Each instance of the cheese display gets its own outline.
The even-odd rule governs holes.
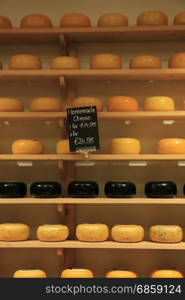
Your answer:
[[[173,99],[169,97],[163,96],[155,96],[153,97],[149,97],[145,99],[144,104],[144,111],[174,111],[175,109],[175,103]]]
[[[62,191],[61,185],[57,182],[35,182],[31,184],[30,189],[30,193],[32,197],[39,198],[56,198],[60,196]]]
[[[68,195],[69,193],[70,197],[83,198],[89,198],[98,196],[99,190],[98,184],[96,182],[92,181],[72,181],[74,182],[70,182],[68,186]]]
[[[185,139],[177,138],[165,138],[167,139],[162,139],[158,142],[157,147],[157,153],[160,154],[185,154]]]
[[[185,52],[180,52],[182,53],[178,53],[173,55],[169,58],[168,64],[169,68],[185,68]]]
[[[132,97],[126,96],[112,96],[108,101],[108,106],[107,104],[108,111],[122,111],[133,112],[138,110],[138,103],[136,99]]]
[[[15,55],[11,57],[9,65],[9,69],[14,70],[32,70],[41,69],[41,62],[39,58],[35,56],[31,55],[23,54],[18,54],[20,55]]]
[[[56,70],[59,69],[80,69],[81,65],[80,67],[80,61],[79,59],[75,57],[65,56],[59,56],[61,57],[56,57],[53,59],[52,60],[50,65],[50,69]]]
[[[32,140],[22,139],[20,140],[16,140],[12,145],[12,153],[15,154],[25,155],[28,154],[42,154],[43,152],[43,146],[41,142],[36,140]]]
[[[173,24],[176,25],[185,25],[185,11],[183,11],[179,13],[174,17]]]
[[[22,198],[26,196],[27,192],[27,185],[25,183],[21,182],[0,182],[0,198]]]
[[[4,16],[0,16],[0,28],[12,28],[12,24],[10,20],[8,20],[10,19]]]
[[[161,243],[177,243],[182,241],[183,237],[183,231],[181,227],[177,225],[155,225],[150,228],[150,237],[151,241]]]
[[[52,26],[51,20],[50,20],[48,16],[43,15],[39,14],[30,14],[25,16],[21,19],[20,26],[22,28],[51,28]]]
[[[108,271],[105,276],[105,278],[136,278],[138,277],[136,273],[132,271],[124,270],[110,270],[112,271]]]
[[[84,242],[102,242],[107,240],[109,236],[109,229],[107,225],[103,224],[78,224],[76,228],[76,238],[81,241]]]
[[[58,142],[56,146],[56,153],[59,154],[68,154],[72,153],[70,152],[69,141],[69,140],[64,139],[59,141]]]
[[[103,103],[101,99],[94,97],[79,97],[75,98],[72,102],[72,107],[74,108],[81,107],[92,106],[96,106],[96,110],[98,111],[102,111],[103,109]]]
[[[32,269],[28,270],[27,269],[23,270],[18,270],[13,274],[13,278],[46,278],[47,276],[45,272],[41,270],[34,269],[30,270]]]
[[[30,104],[30,111],[35,112],[58,112],[62,111],[62,104],[61,100],[57,99],[58,98],[44,97],[33,98]]]
[[[97,23],[98,26],[128,26],[128,19],[125,15],[118,13],[106,13],[108,14],[104,14],[99,17]]]
[[[139,140],[131,138],[115,138],[111,140],[110,151],[113,154],[123,154],[127,155],[132,154],[140,154],[141,149],[140,142]]]
[[[140,14],[137,19],[137,25],[142,26],[153,26],[168,25],[168,19],[167,15],[163,12],[161,11],[157,11],[153,10],[151,11],[145,11]]]
[[[93,278],[94,276],[92,271],[88,269],[81,269],[73,268],[69,269],[70,268],[63,270],[61,274],[61,278]]]
[[[130,69],[160,69],[162,65],[161,60],[160,58],[155,56],[149,55],[141,55],[139,56],[134,56],[131,60],[129,65]]]
[[[92,69],[121,69],[122,65],[121,59],[118,55],[105,53],[103,54],[98,54],[92,57],[90,63],[91,70]]]
[[[0,97],[0,112],[22,112],[24,109],[23,103],[18,99],[14,98]]]
[[[113,198],[132,198],[136,193],[136,187],[134,183],[128,182],[116,182],[108,181],[110,182],[106,182],[104,189],[104,190],[106,197]]]
[[[112,227],[111,232],[111,236],[114,241],[119,242],[129,243],[134,242],[139,242],[143,240],[144,238],[144,229],[142,226],[138,225],[116,225]]]
[[[30,235],[30,230],[29,226],[25,225],[26,224],[16,223],[3,223],[5,224],[0,224],[0,241],[19,241],[23,241],[28,239]]]
[[[153,272],[152,273],[150,277],[151,278],[183,278],[183,274],[179,271],[177,270],[164,269],[160,270],[157,270]]]
[[[48,241],[53,242],[60,241],[64,241],[68,238],[69,234],[69,230],[67,226],[58,224],[56,225],[42,225],[38,227],[36,232],[37,238],[41,241]]]
[[[170,181],[159,181],[157,182],[148,182],[145,186],[145,193],[147,197],[152,198],[173,198],[177,193],[177,187],[175,183]]]
[[[71,13],[64,15],[61,19],[60,23],[60,27],[73,27],[71,28],[80,27],[91,27],[91,21],[88,16],[85,15],[80,13]]]

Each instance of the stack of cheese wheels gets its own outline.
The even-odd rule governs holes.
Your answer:
[[[0,112],[22,112],[24,109],[23,103],[18,99],[14,98],[9,98],[1,97],[0,100]]]
[[[0,224],[0,240],[3,241],[23,241],[28,239],[30,235],[30,230],[29,226],[25,225],[26,224],[16,223],[3,223],[5,224]]]
[[[167,15],[163,12],[162,11],[158,11],[152,10],[154,11],[145,11],[138,16],[137,21],[137,25],[142,26],[153,26],[168,25],[168,19]]]
[[[18,270],[13,274],[13,278],[46,278],[47,276],[45,272],[41,270],[37,269],[26,269],[24,270]]]
[[[116,225],[112,227],[111,234],[113,240],[117,242],[123,242],[127,243],[134,242],[139,242],[143,240],[144,236],[144,230],[142,226],[138,225]]]
[[[30,111],[35,112],[58,112],[62,111],[62,103],[59,99],[55,98],[47,97],[38,97],[40,98],[36,98],[32,99],[30,106]]]
[[[39,14],[30,14],[25,16],[21,19],[20,26],[22,28],[51,28],[52,26],[51,20],[50,20],[48,16],[43,15]]]
[[[6,17],[4,16],[0,16],[0,28],[12,28],[12,24],[10,20]]]
[[[16,140],[12,145],[12,153],[15,154],[19,154],[23,155],[30,154],[42,154],[43,152],[43,146],[41,142],[36,140],[32,140],[23,139],[19,140]]]
[[[71,14],[67,14],[62,17],[60,23],[60,27],[69,27],[73,28],[78,27],[91,27],[91,22],[88,16],[85,15],[80,13],[69,13]]]
[[[112,139],[110,148],[110,152],[113,154],[123,154],[127,155],[131,154],[139,154],[141,150],[140,141],[136,139],[130,138],[114,138],[116,139]]]
[[[23,54],[19,54],[21,55],[15,55],[11,57],[9,65],[9,69],[16,70],[32,70],[41,69],[41,62],[39,58],[35,56],[31,55]]]
[[[94,276],[92,271],[88,269],[84,269],[70,268],[72,269],[67,269],[63,270],[61,274],[61,278],[93,278]]]
[[[56,70],[57,69],[80,69],[81,65],[80,67],[80,61],[79,59],[75,57],[65,56],[58,56],[60,57],[56,57],[52,60],[50,65],[50,69]]]
[[[98,54],[92,57],[90,63],[91,70],[92,69],[121,69],[122,65],[121,59],[118,55],[105,53],[103,54]]]
[[[160,154],[185,154],[185,139],[177,138],[165,138],[167,139],[162,139],[158,142],[157,149],[157,153]]]
[[[155,225],[150,228],[150,237],[151,241],[157,242],[160,243],[177,243],[182,241],[183,237],[183,231],[181,227],[177,225]]]
[[[174,55],[170,56],[168,63],[169,68],[185,68],[185,52],[180,52],[182,53],[178,53]]]
[[[176,25],[185,25],[185,11],[183,11],[179,13],[174,17],[173,24]]]
[[[65,139],[63,140],[58,141],[57,145],[56,146],[56,153],[59,154],[67,154],[71,153],[70,150],[69,144],[69,140]]]
[[[130,69],[160,69],[162,64],[161,61],[162,60],[158,57],[150,55],[141,55],[139,56],[134,56],[131,60],[129,65]]]
[[[107,225],[97,223],[99,224],[79,224],[76,228],[76,236],[78,240],[86,242],[102,242],[107,240],[109,236],[109,229]]]
[[[43,225],[38,227],[36,232],[37,238],[41,241],[49,241],[53,242],[58,241],[63,241],[67,239],[69,235],[69,230],[67,226],[58,224],[59,225]]]
[[[132,97],[126,96],[112,96],[108,101],[108,111],[128,111],[126,112],[133,111],[137,111],[138,109],[138,103],[136,99]]]
[[[136,278],[138,277],[135,272],[130,271],[126,270],[112,270],[108,272],[107,272],[105,276],[105,278]]]
[[[163,96],[155,96],[153,97],[149,97],[145,99],[144,104],[144,111],[174,111],[175,109],[175,104],[173,99],[169,97]]]
[[[164,269],[160,270],[157,270],[153,272],[152,273],[150,277],[151,278],[183,278],[183,274],[179,271],[177,270]]]
[[[94,97],[77,97],[79,98],[75,98],[72,102],[72,106],[73,108],[82,107],[92,106],[96,106],[96,110],[98,111],[102,111],[103,109],[103,103],[101,99]]]
[[[128,26],[128,19],[125,15],[118,13],[106,13],[108,14],[104,14],[99,17],[97,23],[98,26]]]

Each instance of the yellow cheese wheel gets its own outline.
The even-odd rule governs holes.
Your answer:
[[[22,112],[24,109],[23,103],[19,100],[14,98],[9,98],[1,97],[0,100],[0,112]]]
[[[158,11],[152,10],[154,11],[145,11],[140,14],[137,19],[137,25],[142,26],[155,26],[164,25],[168,25],[168,19],[167,15],[163,12],[162,11]]]
[[[185,25],[185,11],[183,11],[179,13],[174,17],[173,24],[176,25]]]
[[[59,99],[55,98],[47,97],[38,97],[40,98],[36,98],[32,99],[30,106],[30,111],[35,112],[58,112],[62,111],[62,103]]]
[[[150,237],[151,241],[157,242],[160,243],[177,243],[182,241],[183,237],[183,231],[181,227],[177,225],[155,225],[150,228]]]
[[[58,141],[58,142],[56,146],[56,153],[59,154],[69,154],[73,152],[70,152],[69,141],[69,140],[66,139],[65,141],[65,139],[63,140]]]
[[[5,224],[0,224],[0,240],[3,241],[23,241],[28,239],[30,235],[30,230],[29,226],[25,225],[26,224],[16,223],[3,223]]]
[[[121,59],[118,55],[110,54],[97,54],[91,58],[90,65],[91,69],[121,69],[122,66]]]
[[[175,103],[173,99],[169,97],[161,96],[155,96],[153,97],[149,97],[145,99],[144,104],[144,111],[174,111],[175,109]]]
[[[97,111],[102,111],[103,109],[103,103],[101,99],[94,97],[79,97],[75,99],[74,99],[72,103],[72,107],[74,108],[81,107],[92,106],[96,106]]]
[[[113,154],[139,154],[141,150],[140,141],[136,139],[130,138],[114,138],[116,139],[112,139],[110,148],[110,152]]]
[[[117,242],[139,242],[143,240],[144,236],[144,229],[142,226],[138,225],[116,225],[112,227],[111,232],[112,239]]]
[[[34,270],[30,269],[31,270],[24,269],[26,270],[18,270],[13,274],[13,278],[45,278],[47,277],[45,272],[41,270],[33,269]]]
[[[151,278],[183,278],[183,274],[179,271],[175,270],[162,269],[164,270],[157,270],[153,272],[152,273],[150,277]]]
[[[126,96],[112,96],[108,101],[108,111],[128,111],[126,112],[133,111],[137,111],[138,109],[138,103],[136,99],[132,97]]]
[[[15,55],[11,57],[9,65],[9,69],[20,70],[32,70],[41,69],[41,62],[39,58],[35,56],[31,55],[23,54],[19,54],[21,55]]]
[[[169,60],[168,64],[169,68],[185,68],[185,52],[180,52],[182,53],[178,53],[174,55],[172,55],[169,59]]]
[[[0,16],[0,28],[12,28],[12,24],[10,20],[6,17],[4,16]]]
[[[42,154],[43,152],[43,146],[40,141],[34,140],[16,140],[12,145],[12,153],[15,154],[23,154],[21,155],[28,154]]]
[[[136,278],[138,277],[135,272],[130,271],[126,270],[112,270],[108,272],[107,272],[105,276],[105,278]]]
[[[128,18],[126,16],[119,13],[109,13],[101,15],[98,19],[97,25],[100,26],[128,26]]]
[[[43,225],[38,227],[36,232],[37,238],[41,241],[54,241],[52,242],[59,241],[63,241],[67,239],[69,235],[69,230],[67,226],[58,224],[59,225]]]
[[[165,138],[167,139],[162,139],[158,142],[157,149],[157,153],[160,154],[185,154],[185,139],[175,138]]]
[[[150,55],[142,55],[138,56],[134,56],[131,60],[129,65],[130,69],[160,69],[162,65],[161,60],[159,57]]]
[[[65,56],[59,56],[61,57],[56,57],[52,60],[50,65],[50,69],[80,69],[80,61],[79,59],[75,57]]]
[[[52,27],[52,25],[51,21],[48,16],[43,15],[39,14],[30,14],[25,16],[21,19],[20,26],[22,28],[48,28]]]
[[[94,276],[91,270],[87,269],[79,269],[73,268],[75,269],[67,269],[63,270],[61,274],[61,278],[93,278]]]
[[[91,27],[91,22],[88,16],[84,15],[80,13],[71,13],[64,15],[61,19],[60,23],[60,27],[73,27],[71,28],[80,27]]]
[[[105,241],[108,239],[109,235],[109,229],[107,225],[103,224],[79,224],[76,228],[76,236],[78,240],[86,242],[100,242]]]

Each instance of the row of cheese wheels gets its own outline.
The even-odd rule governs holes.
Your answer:
[[[102,242],[108,240],[109,236],[109,229],[107,225],[99,223],[97,224],[87,224],[83,223],[76,226],[76,237],[79,241],[84,242]],[[181,226],[175,225],[157,225],[150,227],[149,234],[151,241],[161,243],[180,243],[183,239],[183,230]],[[111,237],[113,241],[125,243],[132,243],[141,242],[144,238],[144,228],[139,225],[114,225],[111,229]],[[29,239],[30,235],[30,228],[28,225],[19,223],[5,223],[0,225],[0,241],[23,241]],[[57,225],[42,225],[37,228],[36,233],[38,240],[43,241],[56,242],[61,241],[65,241],[69,236],[69,228],[65,225],[55,224]]]

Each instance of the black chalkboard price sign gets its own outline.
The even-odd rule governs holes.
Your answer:
[[[86,152],[99,150],[98,149],[100,148],[99,141],[98,123],[97,119],[97,115],[96,106],[87,106],[89,107],[85,107],[71,108],[67,109],[67,116],[69,135],[70,151],[75,152],[82,151]]]

